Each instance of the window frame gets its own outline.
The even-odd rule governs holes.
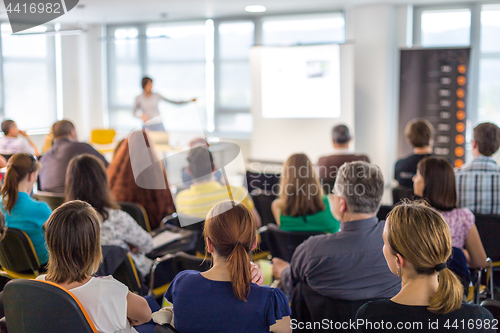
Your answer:
[[[327,12],[315,12],[293,13],[271,14],[267,15],[228,17],[212,19],[214,25],[213,34],[213,68],[213,91],[211,92],[207,89],[207,93],[213,94],[211,97],[213,101],[213,116],[209,114],[209,107],[207,104],[207,124],[214,124],[213,131],[207,130],[211,134],[223,134],[236,137],[248,136],[252,132],[246,132],[234,131],[236,132],[219,131],[218,120],[221,115],[247,114],[251,114],[251,106],[247,107],[225,107],[220,105],[221,69],[222,62],[245,62],[245,59],[238,60],[234,59],[228,60],[223,60],[220,55],[220,40],[218,30],[220,24],[226,23],[253,22],[254,26],[254,46],[261,46],[263,43],[263,23],[265,19],[269,17],[275,18],[298,17],[311,18],[315,16],[326,16],[330,14],[340,14],[344,21],[344,42],[347,42],[347,18],[344,10],[334,10]],[[154,21],[150,22],[110,24],[105,26],[107,41],[106,54],[107,68],[106,74],[108,101],[108,122],[110,118],[110,113],[122,109],[132,108],[132,106],[113,104],[114,102],[111,97],[112,92],[116,85],[114,81],[115,71],[114,43],[110,41],[114,36],[114,30],[122,28],[138,28],[138,36],[145,36],[148,25],[163,23],[171,25],[179,24],[180,25],[190,22],[207,22],[207,18],[202,19],[194,19],[163,22]],[[139,42],[139,62],[142,76],[146,75],[148,66],[146,38],[138,38]],[[208,97],[206,102],[209,103]]]

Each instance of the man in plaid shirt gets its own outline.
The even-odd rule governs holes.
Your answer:
[[[474,128],[474,137],[472,143],[473,160],[469,163],[456,171],[456,176],[458,196],[458,206],[469,208],[472,212],[482,214],[491,214],[500,215],[500,166],[490,157],[500,148],[500,128],[492,123],[482,123]]]

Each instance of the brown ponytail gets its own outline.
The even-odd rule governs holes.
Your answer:
[[[204,229],[204,237],[210,239],[218,255],[227,258],[229,274],[233,289],[234,294],[240,299],[246,301],[250,290],[251,282],[251,271],[250,260],[248,254],[251,250],[256,238],[256,232],[252,215],[244,205],[235,203],[231,201],[225,201],[218,204],[209,212]]]
[[[439,213],[424,203],[418,202],[404,202],[392,209],[387,218],[387,240],[394,254],[399,254],[412,264],[417,274],[431,275],[436,273],[438,265],[446,263],[452,252],[451,235],[447,224]],[[434,313],[444,314],[460,309],[463,297],[463,286],[454,273],[446,267],[438,273],[439,286],[436,294],[430,297],[428,310]]]
[[[19,182],[32,173],[38,170],[40,166],[33,155],[24,153],[19,153],[11,156],[8,162],[7,168],[7,172],[5,176],[4,184],[1,190],[2,200],[4,205],[4,209],[10,214],[16,203],[18,198],[18,188]]]

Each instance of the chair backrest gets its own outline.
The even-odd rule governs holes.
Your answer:
[[[333,299],[319,294],[303,282],[299,282],[293,290],[291,304],[292,314],[291,318],[297,320],[297,322],[323,322],[325,319],[334,323],[338,322],[342,323],[349,322],[355,322],[355,318],[358,310],[361,306],[374,299],[360,300],[355,301],[339,300]],[[311,332],[315,333],[322,332],[332,332],[332,330],[316,326],[312,329],[294,329],[294,333],[299,332]],[[351,329],[347,324],[347,328],[335,330],[335,332],[356,332],[356,329]]]
[[[319,235],[324,233],[318,232],[294,232],[284,231],[279,228],[279,226],[272,224],[270,224],[260,229],[262,231],[261,236],[263,240],[268,244],[270,252],[273,257],[277,257],[289,262],[290,262],[296,248],[311,236]]]
[[[140,275],[131,256],[127,252],[127,255],[125,259],[112,275],[117,280],[121,282],[127,286],[129,290],[133,292],[144,296],[147,292],[147,287],[142,284]]]
[[[139,224],[142,228],[148,232],[151,232],[151,228],[148,217],[147,213],[143,206],[137,203],[127,202],[119,202],[120,207],[121,205],[121,210],[122,210],[129,214]]]
[[[389,213],[393,208],[393,206],[389,206],[381,205],[377,213],[377,217],[379,220],[380,221],[385,221],[387,216]]]
[[[113,141],[116,135],[116,131],[113,129],[92,129],[91,134],[90,143],[101,144],[109,144],[113,143]]]
[[[71,293],[55,284],[49,282],[33,280],[22,280],[18,279],[10,282],[6,285],[3,293],[6,320],[9,333],[65,333],[69,332],[76,333],[97,333],[96,329],[82,305]]]
[[[320,179],[321,184],[325,195],[332,193],[335,183],[335,179],[333,180],[324,179]]]
[[[202,272],[206,271],[211,268],[212,262],[211,260],[205,260],[202,258],[184,253],[185,252],[179,252],[173,257],[172,262],[172,266],[174,274],[175,275],[182,271],[187,270],[194,270]]]
[[[472,279],[467,263],[467,261],[462,249],[454,247],[452,249],[452,254],[448,260],[447,264],[449,269],[454,272],[462,283],[464,287],[465,294],[467,295],[469,290],[469,286]]]
[[[118,246],[102,246],[103,260],[95,276],[103,276],[112,275],[117,280],[126,285],[131,291],[142,295],[147,292],[146,287],[142,282],[142,277],[136,268],[133,260],[126,249]]]
[[[393,199],[393,205],[397,205],[402,199],[414,199],[415,197],[414,193],[412,188],[408,188],[401,186],[397,186],[395,189],[394,187],[392,191]]]
[[[500,261],[500,216],[490,215],[475,214],[475,223],[479,233],[483,246],[488,257],[494,262]]]
[[[178,333],[178,331],[170,325],[168,324],[164,324],[166,325],[156,325],[155,328],[154,333]]]
[[[4,239],[0,243],[0,266],[11,276],[15,278],[25,277],[26,278],[32,278],[37,277],[40,266],[33,244],[27,234],[22,230],[11,228],[7,228]],[[22,275],[29,274],[26,276]]]
[[[272,191],[274,186],[280,182],[280,174],[268,173],[262,173],[247,171],[246,176],[248,188],[249,193],[256,189],[260,189],[266,191]]]
[[[277,197],[271,191],[267,191],[259,189],[256,189],[251,192],[251,195],[256,209],[260,216],[262,221],[262,225],[266,225],[271,223],[276,224],[275,218],[274,218],[271,207],[272,203]]]
[[[484,301],[481,303],[481,306],[487,309],[493,316],[493,317],[499,321],[500,321],[500,301],[498,300],[493,300],[489,299]]]
[[[181,228],[193,231],[196,235],[195,237],[197,238],[196,245],[196,251],[203,255],[205,254],[205,241],[203,236],[204,220],[200,222],[190,224],[189,220],[192,219],[193,223],[195,221],[199,221],[200,219],[179,214],[179,218],[183,221],[189,223]]]
[[[49,205],[52,210],[54,210],[60,206],[65,202],[65,199],[64,194],[56,193],[41,191],[37,191],[33,196],[35,199],[40,201],[45,202]]]

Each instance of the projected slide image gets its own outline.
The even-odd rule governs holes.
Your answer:
[[[340,54],[338,45],[322,45],[318,46],[309,46],[278,48],[264,48],[261,52],[261,78],[262,100],[262,114],[264,118],[337,118],[341,115],[340,84]]]

